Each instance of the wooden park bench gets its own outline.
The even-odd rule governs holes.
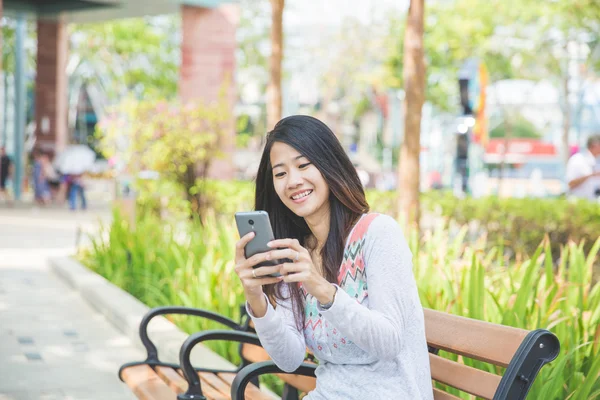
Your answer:
[[[118,374],[140,399],[166,400],[171,399],[187,400],[198,399],[214,400],[218,399],[249,400],[270,398],[257,387],[258,377],[265,374],[276,374],[286,382],[283,399],[289,400],[298,398],[298,391],[307,392],[315,388],[315,364],[306,361],[294,373],[288,374],[278,368],[269,358],[248,323],[248,319],[240,325],[217,314],[180,307],[168,307],[152,310],[144,319],[140,327],[140,335],[148,353],[148,359],[144,362],[124,364]],[[432,380],[443,385],[445,390],[434,388],[434,400],[452,400],[460,398],[450,393],[454,388],[481,398],[493,400],[516,400],[525,398],[540,369],[557,357],[560,347],[557,337],[549,331],[540,329],[531,331],[470,319],[432,310],[425,309],[426,336],[429,348]],[[195,333],[186,340],[180,351],[180,366],[159,362],[156,351],[145,333],[147,323],[153,316],[173,312],[212,318],[234,330],[218,330]],[[236,371],[224,371],[191,365],[189,355],[194,345],[208,340],[233,340],[241,343],[240,352],[243,361]],[[461,360],[467,358],[484,362],[490,365],[487,371],[468,366],[451,358]]]
[[[231,399],[231,386],[236,373],[244,367],[252,363],[269,360],[268,354],[262,347],[252,327],[251,321],[242,306],[242,316],[239,323],[221,315],[205,310],[186,307],[168,306],[151,309],[142,319],[139,329],[140,338],[148,354],[144,361],[125,363],[119,370],[119,378],[127,384],[138,398],[144,400],[165,400],[169,399],[202,400],[220,400]],[[180,352],[180,364],[175,364],[161,361],[158,356],[158,350],[148,335],[148,323],[157,316],[174,314],[187,315],[210,319],[231,329],[229,330],[212,330],[191,334],[182,345]],[[234,371],[212,368],[210,366],[192,367],[190,357],[193,348],[196,344],[212,340],[240,342],[239,353],[242,362]],[[314,378],[289,374],[279,376],[286,382],[290,382],[295,386],[285,383],[282,398],[286,400],[298,400],[300,391],[308,391],[314,389]],[[263,393],[258,387],[258,378],[247,384],[246,399],[265,400],[274,398],[271,394]]]

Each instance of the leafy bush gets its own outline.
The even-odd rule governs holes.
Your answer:
[[[470,197],[459,199],[448,193],[429,193],[424,207],[455,221],[460,225],[474,222],[479,225],[477,231],[478,235],[486,235],[489,243],[497,244],[511,250],[512,254],[532,255],[547,234],[552,245],[552,252],[556,259],[560,253],[560,248],[571,240],[578,243],[582,241],[586,251],[590,250],[593,244],[600,235],[600,208],[598,204],[582,200],[574,201],[564,198],[540,199],[524,199],[491,197],[476,199]]]
[[[466,227],[452,237],[445,225],[418,237],[414,231],[407,234],[414,257],[414,270],[423,306],[464,316],[528,329],[545,328],[555,333],[561,341],[561,353],[558,359],[543,369],[530,394],[531,399],[589,399],[600,393],[600,283],[592,284],[592,267],[600,245],[600,240],[587,252],[579,245],[572,243],[562,248],[560,261],[556,269],[548,240],[531,257],[522,261],[510,261],[503,254],[502,247],[488,246],[484,238],[472,245],[465,244]],[[139,220],[133,228],[116,213],[111,225],[102,227],[101,235],[92,239],[92,247],[79,257],[87,266],[134,295],[150,307],[170,304],[206,308],[238,320],[243,297],[242,289],[233,269],[234,243],[237,237],[232,217],[210,217],[204,224],[186,221],[173,227],[154,217]],[[188,332],[214,328],[214,323],[180,316],[173,321]],[[235,362],[237,358],[237,348],[234,344],[208,343],[218,353]],[[490,366],[464,359],[466,364],[493,371]]]
[[[143,200],[155,199],[158,203],[150,206],[160,208],[160,203],[164,197],[168,201],[182,197],[186,198],[190,211],[199,212],[205,206],[200,185],[206,177],[212,161],[221,155],[221,151],[231,128],[231,117],[226,99],[223,92],[218,102],[209,105],[198,102],[191,102],[184,104],[162,101],[136,101],[129,99],[107,113],[106,117],[99,123],[97,135],[100,139],[101,149],[106,157],[117,157],[117,165],[128,167],[126,172],[137,178],[141,172],[149,170],[158,173],[156,179],[167,184],[173,190],[162,193],[160,197],[146,187],[145,181],[136,179],[135,186]]]
[[[532,255],[547,235],[550,239],[554,259],[558,259],[561,247],[571,241],[584,242],[584,248],[587,252],[600,235],[600,205],[585,201],[573,201],[563,198],[542,199],[522,198],[524,199],[491,197],[483,198],[457,198],[451,192],[433,191],[421,194],[422,213],[443,217],[460,225],[471,224],[471,237],[485,236],[487,245],[498,245],[512,257]],[[245,181],[227,182],[207,180],[202,188],[205,192],[210,207],[219,215],[232,216],[237,211],[253,209],[254,183]],[[396,193],[392,191],[380,191],[371,189],[366,191],[367,198],[372,210],[390,215],[396,215]]]

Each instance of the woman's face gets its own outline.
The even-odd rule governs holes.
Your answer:
[[[319,170],[305,157],[292,147],[284,143],[275,142],[271,148],[270,157],[275,191],[285,206],[297,215],[304,218],[309,218],[313,216],[319,216],[328,211],[329,207],[329,187]]]

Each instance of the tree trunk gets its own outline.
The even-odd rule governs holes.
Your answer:
[[[420,152],[420,131],[422,111],[425,95],[425,70],[423,41],[424,23],[424,0],[411,0],[409,8],[404,41],[404,57],[403,74],[405,94],[404,107],[405,111],[404,132],[404,138],[400,151],[398,174],[398,213],[406,226],[413,226],[418,229],[420,212],[419,208],[420,170],[419,162]]]
[[[271,0],[272,18],[271,32],[270,36],[271,40],[270,73],[270,80],[267,89],[267,131],[270,131],[281,118],[282,114],[281,72],[281,68],[283,56],[283,31],[282,20],[285,0]]]

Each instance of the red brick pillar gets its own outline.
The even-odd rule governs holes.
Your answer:
[[[229,4],[214,8],[206,8],[183,5],[181,9],[182,17],[182,41],[181,48],[182,60],[180,69],[179,92],[180,97],[183,103],[197,99],[207,103],[216,100],[223,83],[228,82],[227,96],[231,106],[232,117],[230,131],[222,148],[226,154],[225,158],[215,160],[209,175],[214,178],[223,179],[231,179],[234,175],[234,167],[231,160],[235,145],[235,122],[233,116],[233,109],[235,102],[235,84],[234,80],[236,40],[236,29],[239,18],[239,9],[237,5]]]
[[[35,97],[36,145],[43,149],[59,152],[66,146],[68,137],[67,128],[67,80],[66,69],[68,49],[68,36],[66,26],[62,21],[38,20],[37,27],[38,44],[37,49],[37,64]]]

